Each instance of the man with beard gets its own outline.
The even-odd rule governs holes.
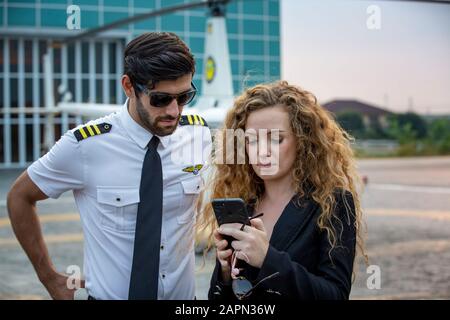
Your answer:
[[[204,119],[198,116],[181,116],[184,106],[192,101],[196,93],[192,80],[195,70],[194,58],[185,43],[173,33],[153,32],[138,36],[127,45],[124,55],[124,74],[121,80],[123,89],[128,98],[121,110],[68,131],[51,149],[48,153],[32,164],[15,182],[8,195],[8,211],[15,234],[34,267],[39,278],[53,299],[73,299],[76,288],[68,286],[71,279],[56,270],[51,260],[43,238],[36,210],[36,202],[48,198],[58,198],[63,192],[72,190],[80,214],[84,237],[84,279],[79,287],[85,287],[91,299],[195,299],[194,257],[194,204],[202,185],[201,175],[211,147],[211,135]],[[192,150],[194,145],[201,145],[201,150]]]

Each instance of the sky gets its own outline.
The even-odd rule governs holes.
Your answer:
[[[282,78],[315,94],[321,103],[336,99],[354,99],[373,104],[397,112],[413,111],[422,114],[450,114],[450,4],[431,4],[397,1],[343,0],[281,0],[281,40]],[[371,8],[367,11],[370,5],[376,5],[375,9]]]

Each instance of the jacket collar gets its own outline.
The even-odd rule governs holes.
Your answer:
[[[285,208],[275,225],[272,234],[270,241],[270,244],[278,250],[285,251],[294,240],[314,214],[318,204],[311,199],[303,197],[298,202],[298,196],[294,196]]]

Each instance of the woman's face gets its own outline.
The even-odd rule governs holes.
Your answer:
[[[249,157],[250,162],[256,174],[263,180],[277,180],[285,177],[291,174],[296,157],[296,145],[295,136],[292,131],[289,118],[288,111],[284,106],[276,105],[251,112],[246,123],[246,151]]]

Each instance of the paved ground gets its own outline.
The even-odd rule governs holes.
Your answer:
[[[381,289],[367,289],[367,280],[370,275],[366,273],[366,267],[360,262],[351,295],[351,299],[450,299],[450,157],[434,158],[395,159],[377,160],[360,160],[359,165],[360,172],[369,176],[369,183],[363,195],[363,203],[369,234],[366,247],[370,257],[370,264],[379,266],[381,274]],[[48,299],[48,295],[37,279],[32,267],[14,237],[6,213],[5,202],[6,192],[20,171],[0,171],[0,299]],[[48,200],[38,204],[44,232],[52,258],[58,269],[63,271],[70,265],[82,265],[82,234],[77,212],[70,194],[66,194],[57,200]],[[208,257],[204,266],[202,256],[197,256],[197,295],[199,299],[205,299],[212,267],[212,258]],[[85,291],[79,291],[76,297],[83,300],[86,296]]]

